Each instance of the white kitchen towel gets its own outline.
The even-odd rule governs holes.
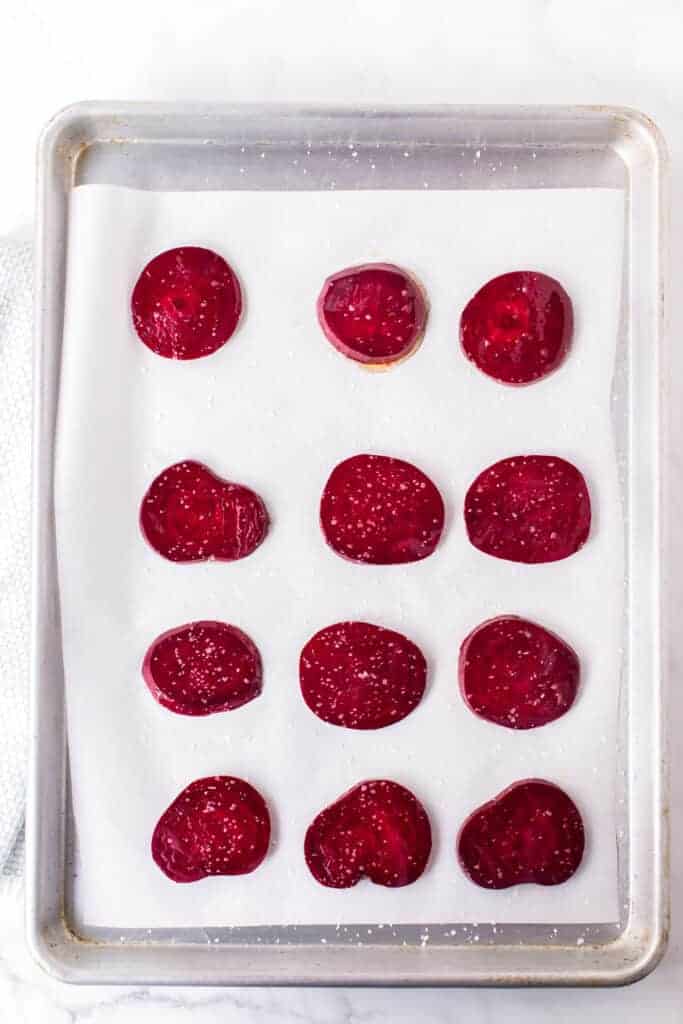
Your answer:
[[[29,554],[30,522],[31,320],[32,253],[30,244],[2,240],[0,244],[0,639],[0,873],[13,874],[20,872],[21,858],[17,853],[24,813],[26,760],[28,732]]]

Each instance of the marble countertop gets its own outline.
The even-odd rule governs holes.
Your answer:
[[[636,106],[656,119],[669,142],[672,181],[671,254],[674,272],[672,294],[676,298],[676,268],[683,266],[683,63],[680,58],[683,7],[675,0],[629,5],[608,0],[511,0],[506,5],[485,0],[465,7],[442,0],[424,0],[414,7],[386,0],[288,0],[221,0],[200,0],[191,6],[181,0],[121,0],[115,5],[96,5],[80,0],[51,4],[27,0],[3,12],[3,59],[0,63],[0,102],[6,144],[0,195],[0,234],[30,235],[33,212],[34,145],[39,128],[58,107],[82,99],[165,99],[335,102],[340,103],[585,103]],[[674,923],[669,952],[654,974],[634,987],[620,990],[253,990],[73,988],[53,981],[32,963],[23,940],[23,895],[20,882],[0,881],[0,1021],[57,1024],[76,1021],[100,1024],[248,1022],[371,1024],[384,1021],[435,1024],[461,1020],[473,1024],[502,1020],[574,1022],[590,1014],[601,1021],[683,1022],[683,933],[675,912],[683,916],[683,866],[673,854]],[[673,509],[683,504],[683,421],[671,423],[670,500]],[[674,609],[683,605],[682,537],[671,536],[666,562]],[[683,776],[673,770],[671,799],[674,852],[683,846]],[[673,691],[669,718],[673,739],[683,734],[683,703]],[[683,336],[683,311],[671,302],[671,337]],[[672,382],[682,379],[683,348],[674,346],[671,364]],[[670,677],[677,681],[683,660],[672,651]]]

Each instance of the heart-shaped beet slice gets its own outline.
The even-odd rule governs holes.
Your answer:
[[[564,559],[579,550],[588,538],[591,520],[591,503],[585,479],[574,465],[556,456],[534,455],[520,455],[502,460],[488,467],[474,481],[467,492],[464,509],[467,532],[471,543],[483,552],[501,559],[524,563],[544,563]]]
[[[461,646],[459,665],[459,680],[464,699],[474,713],[487,720],[512,729],[528,729],[542,726],[564,715],[574,702],[579,684],[580,671],[579,660],[573,649],[556,635],[536,623],[514,616],[502,616],[483,623],[470,633]]]
[[[175,562],[193,562],[211,559],[233,561],[250,555],[264,540],[268,527],[268,514],[260,497],[248,487],[225,480],[217,476],[201,463],[187,460],[171,465],[154,479],[143,499],[140,512],[141,529],[149,544],[164,557]]]
[[[258,650],[249,637],[236,627],[219,621],[200,621],[187,624],[168,631],[157,638],[148,650],[143,663],[142,672],[148,687],[155,698],[161,705],[176,713],[191,716],[200,716],[235,709],[252,700],[260,694],[262,685],[262,667]]]
[[[331,888],[350,888],[364,876],[377,884],[389,887],[400,887],[413,883],[423,872],[431,852],[431,829],[428,817],[422,805],[410,791],[393,781],[373,780],[357,785],[320,813],[308,828],[305,839],[305,858],[311,872],[318,882]]]
[[[163,252],[150,261],[143,270],[134,288],[131,303],[133,323],[138,336],[152,351],[166,358],[186,360],[199,358],[213,353],[227,342],[237,327],[242,311],[241,289],[235,273],[223,258],[209,249],[186,246]]]
[[[515,271],[492,279],[475,294],[463,311],[460,324],[461,343],[467,357],[489,376],[511,385],[529,384],[546,376],[559,366],[568,352],[573,329],[573,314],[571,300],[559,282],[544,274],[532,271]]]
[[[412,464],[398,459],[379,455],[361,454],[347,459],[335,467],[326,484],[321,498],[320,517],[322,529],[328,544],[341,556],[353,561],[377,564],[397,564],[421,560],[432,554],[438,543],[444,526],[444,504],[438,489],[426,475]]]
[[[361,730],[382,728],[406,717],[420,702],[425,689],[427,669],[425,658],[417,646],[400,633],[364,622],[340,622],[320,630],[305,644],[300,657],[300,684],[305,703],[322,720],[335,725]]]
[[[317,303],[318,318],[325,335],[338,350],[355,361],[376,366],[386,365],[399,361],[416,349],[423,335],[427,313],[425,299],[420,287],[402,268],[389,264],[378,263],[347,268],[333,275],[325,281]]]
[[[249,873],[259,866],[269,849],[271,826],[267,804],[257,790],[244,780],[228,776],[214,776],[195,780],[183,790],[161,816],[154,830],[151,843],[152,856],[159,867],[172,881],[183,883],[196,881],[210,875],[236,875]]]
[[[472,813],[461,828],[457,843],[459,861],[466,874],[479,886],[490,889],[501,889],[523,883],[535,883],[547,886],[561,884],[574,874],[582,860],[585,842],[583,822],[576,806],[563,790],[548,781],[533,779],[515,783]]]

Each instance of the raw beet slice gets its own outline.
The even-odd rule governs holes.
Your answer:
[[[549,782],[533,779],[515,783],[470,815],[461,828],[457,843],[459,861],[466,874],[479,886],[490,889],[501,889],[523,883],[535,883],[548,886],[563,883],[573,875],[582,860],[585,840],[583,823],[579,811],[564,791]]]
[[[473,545],[482,551],[497,558],[524,563],[553,562],[567,557],[579,550],[588,538],[591,520],[590,498],[584,477],[574,465],[556,456],[529,455],[507,458],[488,467],[475,480],[467,492],[464,511],[468,536]]]
[[[146,265],[133,290],[131,305],[134,328],[142,342],[161,357],[184,360],[195,359],[211,354],[225,344],[235,331],[242,311],[242,302],[240,286],[234,271],[221,256],[205,248],[186,246],[162,252]]]
[[[379,455],[360,454],[352,457],[337,465],[327,481],[321,499],[320,514],[321,526],[327,542],[339,555],[353,561],[377,564],[405,563],[424,559],[434,551],[439,541],[444,523],[444,504],[438,489],[428,477],[413,465],[398,459]]]
[[[390,887],[400,887],[413,883],[423,872],[431,852],[431,828],[425,809],[411,792],[393,781],[373,780],[359,784],[321,812],[308,828],[305,839],[305,858],[311,872],[318,882],[331,888],[350,888],[364,876],[377,884]]]
[[[460,687],[466,702],[474,713],[494,723],[514,729],[529,729],[544,725],[562,716],[573,704],[579,683],[580,669],[578,657],[572,648],[557,636],[539,625],[516,616],[501,616],[480,625],[466,638],[461,647],[459,665]]]
[[[268,514],[260,497],[248,487],[227,481],[217,476],[201,463],[187,460],[170,466],[154,479],[143,499],[140,512],[141,529],[149,544],[164,557],[175,562],[191,562],[212,559],[231,561],[248,556],[261,544],[268,530]]]
[[[151,842],[152,856],[159,867],[172,881],[182,883],[193,882],[210,875],[236,875],[250,873],[262,862],[268,850],[271,827],[267,805],[256,789],[242,779],[228,776],[214,776],[195,780],[182,791],[164,812],[155,827]]]
[[[341,622],[322,629],[307,642],[300,655],[300,685],[305,702],[316,715],[328,723],[354,729],[377,729],[404,719],[420,702],[425,689],[427,668],[425,658],[417,646],[400,633],[364,622]]]
[[[515,271],[492,279],[475,294],[463,311],[460,324],[461,343],[467,357],[488,375],[504,383],[515,385],[528,384],[548,375],[560,365],[568,351],[573,329],[573,310],[569,297],[559,282],[544,274],[531,271]]]
[[[258,650],[249,637],[236,627],[219,621],[200,621],[187,624],[166,632],[157,638],[146,653],[142,669],[143,676],[152,694],[161,705],[178,714],[200,716],[235,709],[252,700],[260,694],[262,685],[262,667]]]
[[[426,303],[420,287],[404,270],[391,264],[377,263],[348,268],[333,275],[325,281],[317,303],[318,318],[325,335],[337,349],[349,358],[365,364],[386,365],[404,358],[414,350],[421,340],[426,320]]]

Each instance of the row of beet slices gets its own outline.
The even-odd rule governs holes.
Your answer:
[[[503,460],[483,471],[467,491],[464,510],[468,537],[478,549],[495,557],[526,563],[551,562],[570,556],[586,542],[590,527],[590,500],[584,478],[574,466],[557,457],[526,455]],[[444,526],[444,505],[436,485],[415,466],[397,459],[365,454],[346,459],[331,473],[322,495],[319,520],[327,542],[341,556],[360,563],[393,564],[420,560],[434,553]],[[428,670],[421,650],[405,636],[369,623],[343,622],[321,629],[305,646],[300,657],[300,689],[309,708],[327,723],[354,729],[382,728],[406,717],[422,699]],[[352,886],[363,876],[388,887],[410,884],[422,874],[431,851],[429,818],[416,796],[393,780],[363,781],[320,813],[306,831],[305,860],[317,881],[337,889]],[[472,813],[460,830],[457,847],[460,864],[475,883],[494,890],[525,882],[557,884],[572,876],[583,856],[584,830],[578,809],[561,789],[540,779],[518,782]],[[459,672],[463,697],[476,715],[518,730],[541,726],[563,715],[573,703],[579,680],[579,660],[567,643],[537,624],[509,615],[482,624],[462,642]],[[572,304],[559,283],[542,274],[523,270],[492,279],[470,301],[461,316],[460,337],[465,354],[488,375],[509,384],[530,384],[558,368],[568,350],[572,329]],[[227,343],[242,315],[241,289],[235,273],[221,257],[205,248],[185,247],[160,254],[143,270],[132,295],[133,324],[143,343],[165,358],[190,359],[209,355]],[[251,872],[264,860],[270,842],[270,816],[263,797],[243,779],[223,776],[194,780],[169,806],[155,828],[151,849],[158,866],[176,882]],[[170,561],[234,560],[251,554],[268,533],[268,515],[262,499],[249,488],[221,479],[200,463],[185,461],[168,468],[154,480],[141,504],[141,528],[150,545]],[[387,263],[342,270],[325,281],[318,302],[318,319],[326,336],[347,358],[385,368],[410,356],[424,336],[428,307],[424,291],[408,273]],[[200,715],[233,710],[261,693],[261,660],[255,645],[241,630],[221,622],[197,622],[169,631],[154,641],[143,663],[143,676],[158,702],[179,714]]]
[[[556,456],[522,455],[501,460],[480,473],[465,493],[464,516],[469,539],[479,550],[494,557],[524,563],[542,563],[560,560],[578,552],[589,536],[592,509],[585,479],[574,465]],[[414,465],[396,458],[374,454],[358,454],[336,465],[324,486],[320,504],[320,524],[327,543],[341,556],[355,562],[386,565],[419,561],[434,553],[443,531],[445,513],[442,496],[433,481]],[[266,537],[270,520],[263,499],[248,487],[219,477],[203,464],[188,460],[169,466],[153,480],[142,501],[139,518],[144,536],[157,552],[173,562],[232,561],[251,555]]]
[[[405,635],[368,622],[339,622],[321,629],[306,643],[300,655],[299,674],[302,697],[310,710],[326,723],[350,729],[369,730],[387,727],[407,717],[420,703],[427,684],[427,663],[421,649]],[[538,624],[513,616],[501,616],[479,625],[462,643],[459,662],[459,679],[462,696],[473,713],[500,726],[521,730],[542,726],[566,714],[576,697],[580,674],[579,660],[570,645]],[[202,716],[234,710],[259,696],[262,689],[262,662],[256,645],[241,629],[220,621],[198,621],[169,630],[155,640],[144,658],[142,674],[154,698],[164,707],[183,716]]]
[[[432,838],[429,818],[422,804],[411,791],[391,780],[370,780],[358,784],[317,815],[306,831],[303,854],[315,880],[330,888],[349,888],[365,877],[382,886],[399,887],[415,882],[424,872],[431,852]],[[568,880],[580,864],[585,844],[582,820],[576,806],[560,788],[540,779],[518,782],[470,815],[459,831],[456,854],[463,869],[476,884],[489,889],[500,889],[523,883],[554,885]],[[192,882],[211,875],[247,874],[259,866],[268,852],[271,830],[270,814],[263,796],[246,781],[228,775],[197,779],[184,789],[162,815],[152,836],[152,854],[158,866],[175,882]]]
[[[548,375],[561,364],[569,348],[573,326],[572,302],[559,282],[537,271],[514,271],[488,281],[467,304],[460,319],[460,338],[465,355],[487,375],[511,385],[529,384]],[[221,256],[208,249],[187,246],[162,252],[144,267],[132,294],[133,323],[141,340],[156,353],[166,358],[186,360],[209,356],[228,342],[238,327],[243,311],[242,289],[235,271]],[[405,359],[420,346],[428,321],[428,301],[423,287],[405,270],[393,264],[375,263],[347,268],[327,278],[317,300],[318,321],[326,337],[344,356],[363,364],[386,368]]]

